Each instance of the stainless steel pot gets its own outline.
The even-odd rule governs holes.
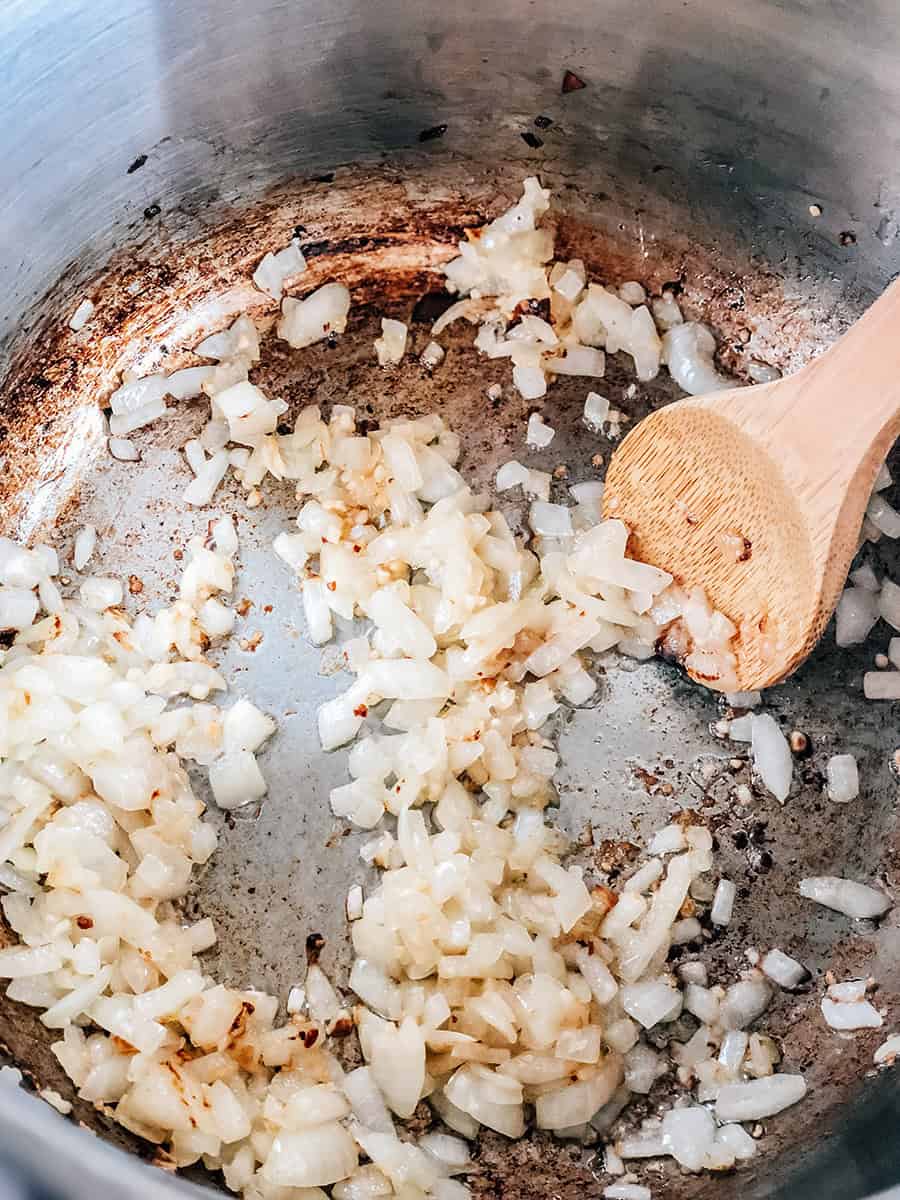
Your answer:
[[[406,378],[388,390],[369,360],[373,314],[396,311],[423,337],[437,270],[463,229],[498,210],[524,174],[539,172],[560,196],[559,244],[575,247],[600,275],[679,283],[686,306],[711,315],[731,370],[745,375],[754,357],[788,370],[840,330],[900,266],[900,32],[893,0],[795,0],[561,1],[549,8],[521,0],[404,3],[122,0],[115,8],[72,0],[9,0],[0,14],[0,54],[5,102],[0,163],[0,320],[5,382],[0,398],[0,528],[27,536],[51,526],[63,541],[87,518],[104,533],[105,566],[142,574],[149,595],[165,594],[173,550],[189,536],[191,518],[177,509],[178,448],[198,414],[186,410],[147,440],[138,467],[105,458],[98,409],[120,369],[176,365],[197,335],[245,305],[247,267],[299,226],[314,276],[351,282],[358,322],[338,352],[314,349],[301,362],[275,361],[270,379],[294,401],[367,394],[375,412],[442,405],[467,432],[467,469],[486,481],[521,429],[525,406],[513,401],[486,415],[474,358],[462,339],[435,380]],[[896,917],[863,931],[800,904],[794,890],[799,873],[846,868],[900,883],[892,706],[864,706],[857,685],[867,658],[824,646],[796,678],[771,694],[772,709],[811,736],[815,752],[788,807],[734,811],[719,749],[706,732],[715,704],[659,663],[608,671],[602,713],[578,710],[559,731],[564,760],[561,820],[571,832],[592,831],[585,858],[595,866],[630,827],[645,831],[680,805],[703,806],[716,828],[725,867],[746,891],[747,920],[711,949],[716,963],[732,971],[746,944],[797,949],[814,969],[875,974],[892,1021],[900,1014],[900,949]],[[277,506],[242,516],[246,590],[274,606],[259,652],[228,651],[229,664],[283,724],[266,763],[271,792],[261,813],[233,822],[190,904],[217,919],[221,941],[209,969],[225,979],[284,991],[299,970],[306,933],[324,931],[338,979],[348,960],[338,900],[358,866],[356,838],[338,838],[323,801],[343,767],[317,752],[311,713],[337,686],[293,627],[297,597],[267,571],[262,547],[280,520]],[[823,1029],[812,997],[783,999],[771,1018],[789,1060],[809,1073],[811,1098],[769,1125],[766,1153],[734,1178],[664,1178],[666,1196],[769,1195],[802,1160],[814,1167],[851,1114],[874,1111],[864,1154],[837,1159],[809,1185],[819,1196],[853,1197],[885,1183],[884,1099],[857,1100],[878,1034],[842,1041]],[[116,1186],[133,1197],[154,1194],[155,1178],[10,1090],[0,1089],[0,1127],[14,1132],[18,1157],[74,1195]],[[487,1197],[597,1194],[586,1156],[539,1138],[514,1147],[483,1137],[476,1188]],[[70,1093],[34,1013],[3,1001],[0,1033],[12,1059],[39,1085]],[[822,800],[821,768],[837,747],[860,756],[864,797],[837,813]],[[585,466],[576,388],[560,385],[552,395],[556,459]],[[662,383],[629,400],[614,369],[608,388],[632,418],[671,397]],[[75,1103],[83,1124],[148,1156],[92,1107]],[[84,293],[96,300],[96,318],[77,336],[64,323]]]

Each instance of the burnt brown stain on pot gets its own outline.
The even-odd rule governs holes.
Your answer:
[[[126,368],[142,374],[197,362],[188,346],[225,323],[221,312],[192,325],[189,339],[178,336],[186,318],[230,297],[232,315],[248,310],[255,318],[275,316],[275,308],[248,283],[262,254],[288,243],[299,224],[310,269],[297,280],[293,294],[304,295],[329,279],[347,282],[356,304],[386,304],[393,298],[441,289],[440,266],[451,257],[466,229],[481,226],[514,198],[515,182],[487,177],[465,193],[442,178],[432,198],[426,185],[411,194],[402,173],[384,168],[381,173],[347,170],[335,184],[284,185],[253,207],[228,209],[206,234],[173,241],[163,229],[147,232],[139,248],[120,252],[88,288],[96,309],[83,331],[74,334],[65,323],[85,292],[74,292],[69,272],[25,321],[31,327],[14,352],[2,388],[2,448],[7,465],[0,483],[0,524],[12,530],[38,487],[52,490],[78,453],[76,415],[87,403],[103,406]],[[642,278],[655,290],[671,279],[687,275],[684,300],[688,310],[704,311],[729,342],[737,325],[727,298],[742,286],[750,313],[763,317],[785,310],[777,279],[760,271],[748,278],[722,266],[729,261],[719,248],[706,253],[687,235],[655,234],[652,255],[645,259],[630,227],[594,229],[584,216],[558,218],[558,257],[579,254],[600,279]],[[779,365],[790,365],[790,351],[815,342],[817,331],[811,314],[797,313],[794,328],[782,328]],[[740,367],[737,358],[725,356],[725,367]],[[78,487],[66,480],[74,498]]]
[[[376,301],[381,290],[388,295],[424,290],[426,277],[438,282],[440,265],[449,258],[466,228],[484,223],[484,214],[460,197],[443,197],[439,203],[422,202],[412,211],[403,202],[403,188],[392,180],[369,177],[341,190],[312,185],[280,190],[250,210],[226,213],[212,232],[173,247],[164,236],[146,241],[139,251],[122,251],[89,287],[96,311],[79,334],[68,329],[66,321],[80,300],[65,276],[41,303],[13,356],[2,387],[0,447],[7,461],[0,485],[0,525],[10,531],[37,487],[52,488],[60,474],[47,472],[47,464],[59,458],[69,466],[80,451],[73,430],[77,413],[87,405],[103,406],[126,368],[143,374],[198,361],[178,336],[179,321],[230,293],[237,293],[233,311],[248,310],[256,317],[275,316],[275,307],[248,282],[262,254],[289,242],[298,223],[308,230],[309,268],[295,293],[302,296],[328,280],[339,279],[351,288],[357,305]],[[190,344],[224,323],[221,316],[193,327]]]

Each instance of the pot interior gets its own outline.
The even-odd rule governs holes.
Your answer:
[[[466,227],[481,224],[512,202],[524,171],[423,157],[282,184],[255,201],[215,208],[170,238],[163,229],[118,253],[86,282],[86,264],[62,279],[34,312],[17,341],[3,395],[2,533],[52,539],[68,556],[76,529],[93,522],[100,534],[96,571],[141,580],[141,595],[126,597],[132,611],[170,601],[182,547],[209,519],[235,513],[241,547],[237,596],[252,602],[220,657],[232,693],[245,693],[279,720],[278,733],[260,759],[270,790],[260,806],[227,814],[212,809],[220,848],[196,879],[186,909],[214,919],[220,942],[206,957],[207,972],[226,984],[271,990],[282,999],[303,974],[306,937],[324,935],[323,966],[338,985],[345,984],[351,959],[343,902],[349,882],[373,883],[358,854],[368,835],[350,831],[330,814],[328,791],[346,779],[345,756],[319,750],[315,709],[347,685],[331,654],[306,641],[299,594],[268,548],[297,512],[291,489],[268,482],[262,506],[250,510],[234,486],[223,486],[208,511],[187,511],[179,498],[190,477],[180,447],[203,426],[206,404],[185,402],[135,438],[141,462],[119,463],[107,455],[100,413],[123,368],[142,373],[189,364],[189,346],[242,311],[267,313],[248,276],[263,253],[298,235],[310,266],[302,290],[336,278],[349,284],[353,297],[350,326],[336,344],[289,352],[270,335],[254,380],[291,405],[349,403],[366,419],[438,410],[463,439],[462,473],[487,490],[501,462],[524,454],[524,423],[536,406],[558,433],[549,450],[528,453],[528,464],[550,471],[565,467],[552,486],[562,499],[569,483],[600,476],[615,444],[587,430],[581,419],[587,381],[560,379],[537,406],[523,401],[509,383],[507,363],[478,357],[471,327],[460,321],[443,336],[447,359],[432,375],[416,363],[436,315],[447,305],[439,272]],[[735,921],[707,941],[711,979],[728,982],[745,963],[744,951],[777,946],[802,959],[814,976],[805,994],[780,993],[766,1020],[789,1066],[805,1073],[811,1091],[803,1103],[767,1123],[762,1154],[734,1177],[694,1177],[659,1168],[665,1196],[726,1196],[772,1188],[774,1159],[799,1147],[814,1148],[856,1094],[884,1032],[874,1029],[845,1040],[824,1028],[816,1002],[823,973],[877,978],[889,1026],[900,1010],[900,949],[893,923],[855,923],[799,899],[795,884],[804,875],[833,873],[900,883],[892,706],[864,702],[860,682],[872,650],[838,650],[831,630],[806,665],[765,699],[783,728],[807,733],[813,753],[795,772],[800,784],[783,807],[759,788],[749,808],[735,802],[735,787],[750,781],[746,753],[710,732],[719,714],[716,698],[660,660],[639,663],[609,655],[594,664],[602,685],[589,707],[567,710],[556,728],[561,756],[558,821],[579,845],[577,860],[602,879],[630,841],[640,842],[684,807],[700,811],[718,839],[717,866],[739,885]],[[598,280],[638,279],[654,292],[674,283],[686,311],[714,326],[725,367],[744,379],[753,359],[789,371],[829,340],[858,312],[859,299],[824,277],[799,280],[793,266],[755,259],[741,239],[691,220],[668,199],[648,193],[642,209],[548,170],[541,174],[557,194],[557,257],[578,254]],[[538,1134],[514,1145],[489,1132],[480,1138],[474,1191],[488,1197],[595,1195],[592,1152]],[[153,1154],[76,1097],[48,1048],[53,1039],[30,1009],[1,1000],[0,1025],[8,1052],[36,1083],[74,1099],[76,1119],[144,1155]],[[612,355],[602,390],[631,423],[677,395],[667,375],[634,390],[624,359]],[[825,762],[838,751],[857,755],[863,791],[850,805],[831,805],[822,791]],[[409,322],[413,350],[400,368],[381,369],[371,349],[383,315]],[[85,293],[97,308],[82,333],[67,329],[66,318]],[[866,550],[877,571],[895,575],[898,554],[885,542]],[[669,1093],[662,1080],[646,1101],[629,1107],[626,1125],[653,1111]],[[501,506],[523,531],[524,505],[506,495]],[[201,771],[193,781],[202,798],[209,793]],[[485,393],[494,381],[504,389],[498,402]]]

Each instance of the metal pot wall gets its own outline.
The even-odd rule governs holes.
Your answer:
[[[0,531],[29,535],[53,525],[64,539],[88,511],[110,530],[111,564],[139,554],[148,577],[166,578],[163,548],[135,547],[124,535],[151,511],[164,541],[182,532],[164,487],[166,457],[146,453],[141,475],[99,469],[102,441],[97,408],[121,368],[175,364],[190,335],[241,308],[247,266],[301,225],[313,269],[350,281],[361,311],[387,297],[398,313],[412,313],[463,229],[497,210],[522,176],[539,172],[565,206],[558,237],[611,277],[679,282],[687,305],[712,315],[732,371],[745,376],[754,357],[788,370],[838,331],[900,267],[900,30],[892,0],[849,6],[836,0],[561,1],[550,7],[518,0],[405,3],[122,0],[114,7],[71,1],[10,0],[0,14],[0,64],[5,103],[0,162],[0,334],[5,382],[0,398]],[[870,769],[866,807],[812,840],[822,818],[813,778],[789,813],[769,813],[771,908],[743,940],[805,936],[820,966],[877,967],[895,1018],[900,988],[895,927],[855,935],[799,907],[789,894],[792,863],[866,862],[897,883],[895,785],[886,761],[896,742],[889,711],[867,709],[848,689],[866,659],[823,651],[773,701],[824,748],[851,729]],[[195,901],[220,923],[219,974],[281,988],[295,969],[275,952],[310,927],[334,925],[334,969],[346,960],[332,910],[356,851],[323,857],[324,884],[292,875],[297,835],[283,809],[300,751],[317,772],[320,800],[332,781],[302,733],[272,765],[272,800],[262,821],[285,835],[284,852],[264,848],[258,826],[235,831]],[[587,795],[564,805],[564,822],[592,821],[597,836],[614,836],[623,780],[671,744],[640,727],[651,702],[680,706],[664,733],[681,744],[673,769],[688,792],[712,706],[653,666],[639,679],[611,679],[623,715],[621,744],[598,747],[588,715],[563,732],[574,762],[602,758]],[[814,1169],[828,1130],[845,1124],[872,1055],[869,1041],[841,1044],[785,1007],[779,1018],[797,1059],[819,1060],[818,1090],[773,1131],[774,1152],[734,1179],[671,1182],[669,1195],[769,1195],[803,1154]],[[510,1152],[496,1141],[484,1144],[479,1187],[486,1196],[593,1195],[589,1166],[543,1141]],[[49,1186],[105,1187],[108,1149],[0,1089],[20,1150],[39,1138],[59,1171]],[[436,395],[381,398],[377,403],[441,403],[468,424],[472,470],[486,478],[521,412],[484,424],[462,350],[459,368]],[[4,1001],[0,1033],[12,1057],[39,1084],[66,1088],[35,1014]],[[820,1196],[861,1194],[881,1183],[876,1137],[865,1155],[837,1160],[809,1186]],[[280,382],[298,397],[339,395],[360,364]],[[71,335],[64,319],[86,291],[97,301],[97,319],[85,336]],[[152,1179],[122,1156],[115,1168],[129,1196],[155,1195]],[[575,391],[558,393],[560,442],[576,453]],[[250,874],[286,877],[285,894],[234,898]],[[264,661],[255,683],[283,700],[297,676]],[[645,823],[668,812],[661,796],[631,795],[628,812]],[[329,822],[311,817],[301,831],[303,847],[323,845]],[[83,1104],[77,1118],[110,1137],[124,1140],[106,1119]],[[760,880],[759,863],[734,850],[735,869]],[[318,679],[300,712],[310,716],[329,685]],[[573,767],[567,789],[573,798],[584,780]],[[662,386],[641,403],[669,399]],[[721,841],[737,830],[723,820]]]

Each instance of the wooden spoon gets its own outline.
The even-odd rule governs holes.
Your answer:
[[[631,531],[629,553],[671,573],[682,585],[703,587],[712,603],[739,628],[736,644],[738,686],[745,691],[769,686],[785,678],[806,658],[823,632],[846,579],[876,475],[900,429],[900,284],[897,280],[840,341],[794,375],[774,382],[681,400],[650,415],[627,436],[610,461],[604,498],[604,516],[622,518]]]

